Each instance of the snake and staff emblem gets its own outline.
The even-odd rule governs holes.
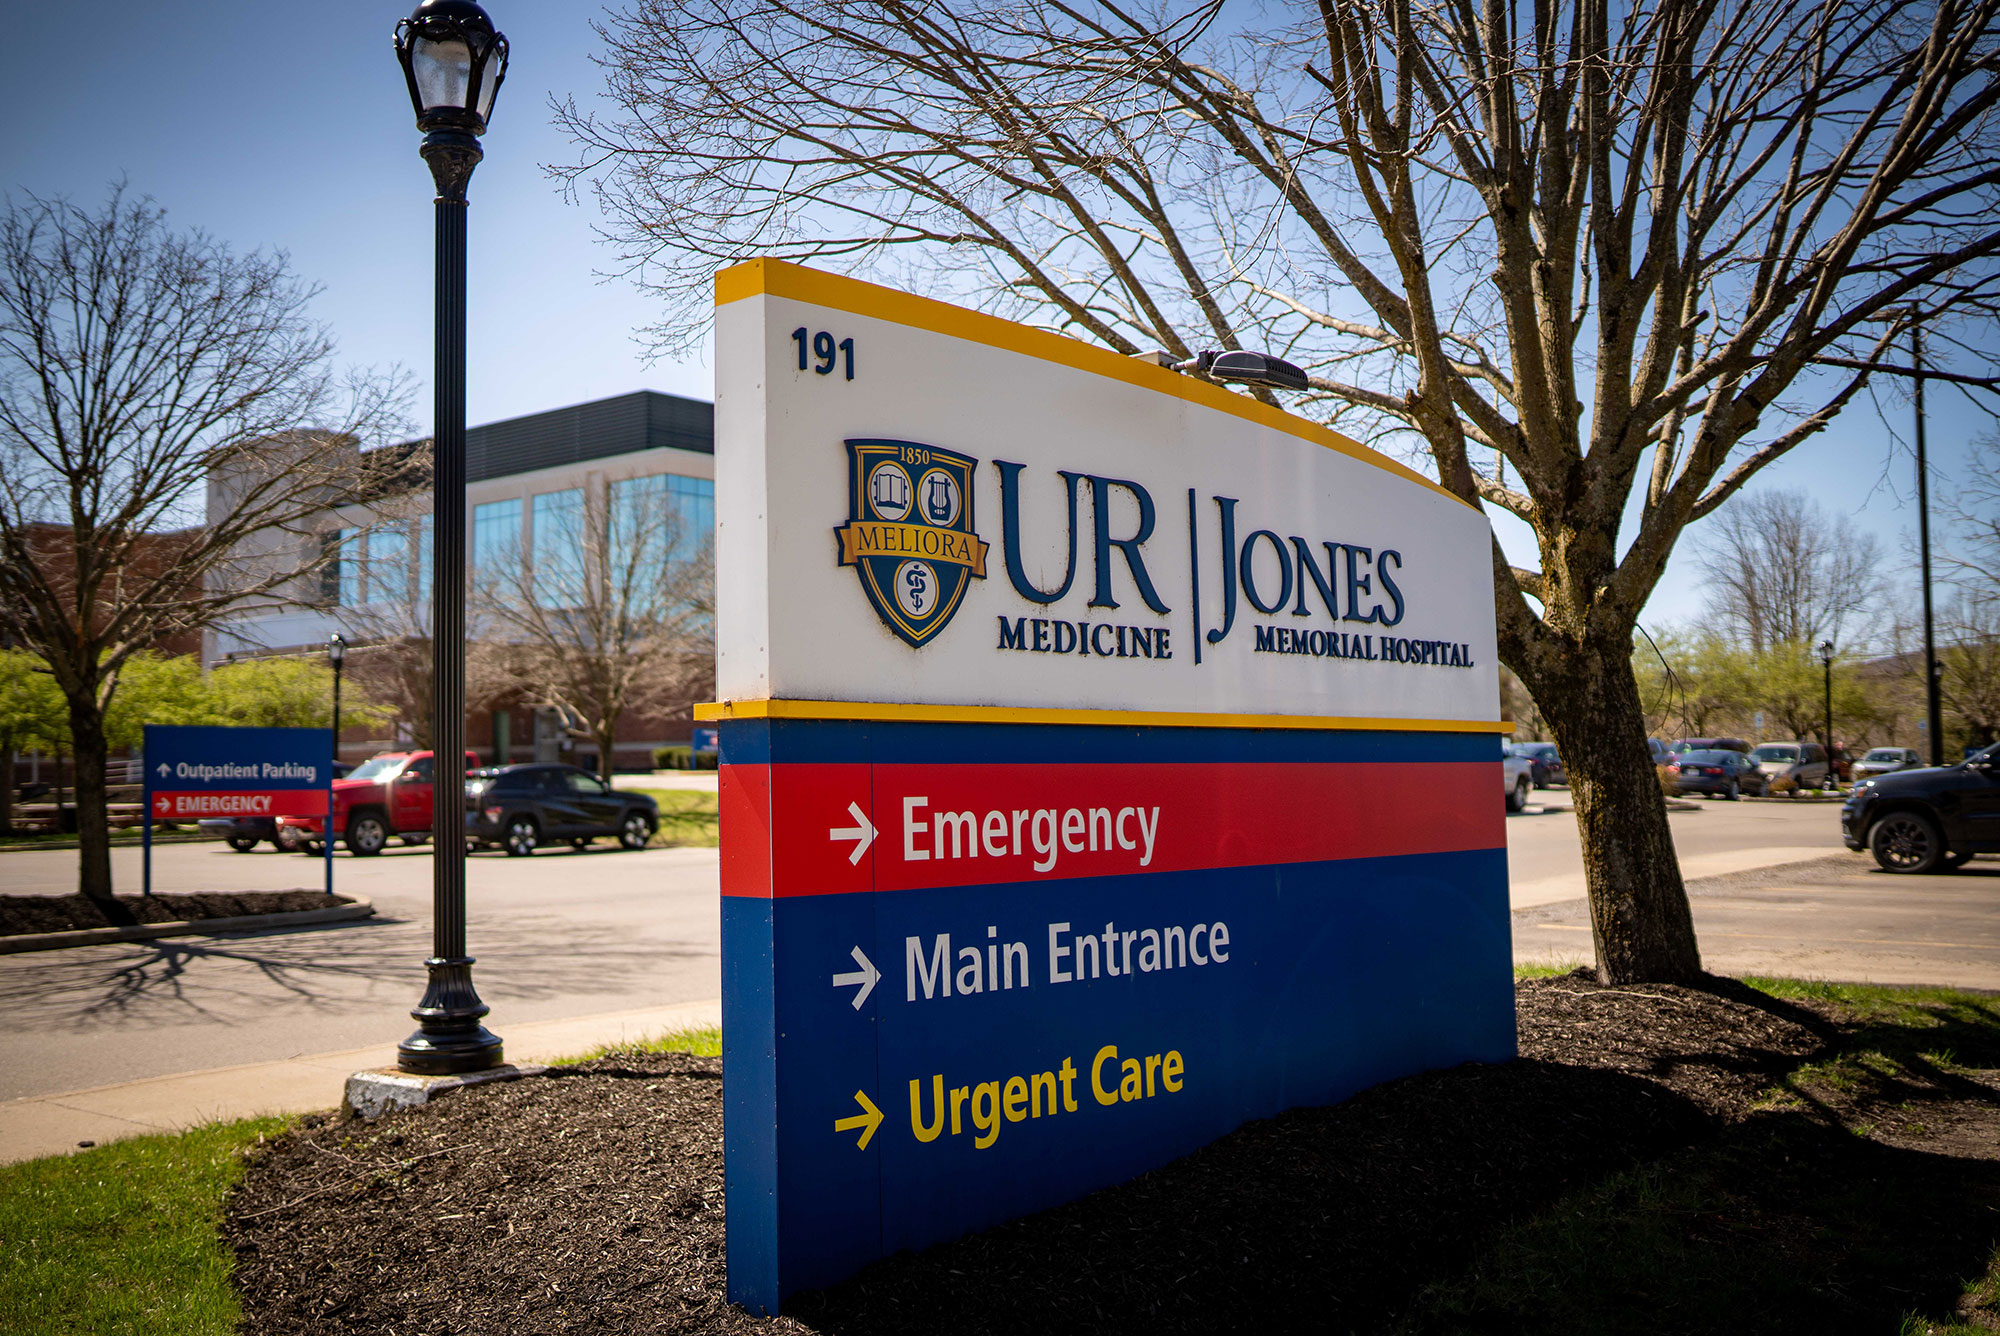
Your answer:
[[[984,578],[987,545],[974,530],[973,482],[977,460],[953,451],[907,441],[853,438],[845,442],[849,458],[850,518],[836,529],[839,564],[855,567],[863,588],[882,621],[911,647],[921,647],[942,631],[956,611],[972,578]]]

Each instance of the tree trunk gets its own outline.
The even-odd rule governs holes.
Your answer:
[[[4,766],[4,771],[0,771],[0,835],[12,835],[12,827],[17,765],[17,756],[12,733],[0,738],[0,756],[5,758],[0,764]]]
[[[1560,658],[1549,680],[1535,684],[1535,695],[1565,763],[1581,839],[1599,978],[1608,983],[1695,981],[1703,972],[1662,791],[1646,743],[1642,706],[1627,646],[1594,646]]]
[[[616,729],[615,719],[609,726],[595,731],[595,738],[598,748],[598,769],[601,780],[608,786],[612,783],[613,761],[613,747]]]
[[[106,777],[108,750],[101,712],[93,695],[68,698],[79,853],[79,892],[109,910],[116,905],[111,874]]]

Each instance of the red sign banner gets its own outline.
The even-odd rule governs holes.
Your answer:
[[[1505,848],[1504,818],[1495,761],[1430,763],[1016,764],[723,766],[721,777],[722,820],[730,835],[723,856],[723,894],[786,897],[1234,867]],[[765,811],[785,811],[792,819],[773,832],[760,829]]]
[[[321,816],[327,811],[328,792],[323,789],[305,790],[223,791],[153,791],[151,814],[156,821],[177,821],[237,817]]]

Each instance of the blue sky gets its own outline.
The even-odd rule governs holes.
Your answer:
[[[169,5],[69,0],[14,9],[0,54],[0,182],[9,192],[65,193],[93,203],[118,176],[168,210],[172,225],[204,228],[240,248],[285,249],[299,275],[324,287],[314,313],[332,327],[347,362],[407,367],[423,385],[414,405],[419,427],[427,430],[431,327],[431,190],[390,35],[400,7],[341,3],[299,6],[220,0]],[[471,190],[468,415],[475,424],[644,387],[709,399],[713,375],[705,359],[647,365],[632,332],[655,318],[652,305],[623,280],[597,277],[615,258],[594,239],[592,206],[567,203],[540,167],[569,153],[547,110],[550,93],[590,100],[601,86],[591,3],[495,3],[488,8],[513,45],[512,64]],[[1898,444],[1868,403],[1851,408],[1824,439],[1767,471],[1760,486],[1801,487],[1900,554],[1914,526],[1907,404],[1887,397]],[[1965,441],[1989,426],[1958,391],[1940,387],[1930,395],[1934,491],[1966,467]],[[1647,612],[1648,625],[1697,615],[1702,594],[1687,550],[1702,539],[1697,525]]]

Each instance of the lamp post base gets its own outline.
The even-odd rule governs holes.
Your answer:
[[[437,958],[426,959],[429,981],[421,1004],[410,1013],[420,1028],[398,1045],[398,1067],[405,1072],[421,1075],[447,1075],[487,1070],[502,1064],[502,1040],[479,1024],[490,1010],[477,996],[470,974],[473,957]]]

